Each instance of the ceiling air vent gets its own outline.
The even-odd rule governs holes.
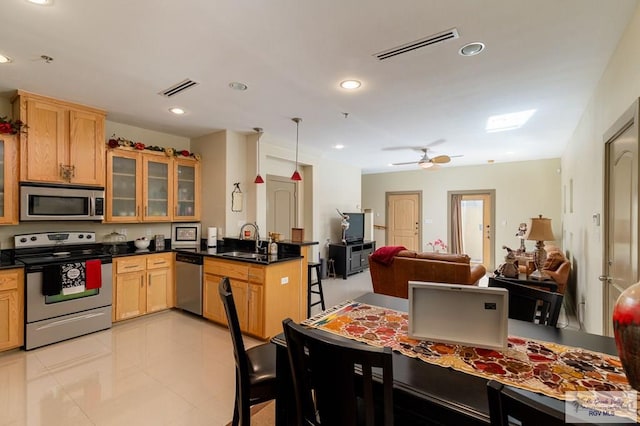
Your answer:
[[[171,97],[176,95],[186,90],[199,84],[199,83],[189,79],[185,79],[185,80],[159,93],[161,95],[167,97]]]
[[[446,40],[459,38],[458,30],[454,28],[449,30],[414,41],[374,54],[379,60],[384,60],[402,54],[409,52],[431,45],[446,41]]]

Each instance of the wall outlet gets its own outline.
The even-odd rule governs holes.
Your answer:
[[[282,277],[281,280],[281,285],[283,285],[288,284],[289,280],[288,277]]]
[[[146,228],[146,236],[149,237],[153,234],[152,233],[151,228]]]

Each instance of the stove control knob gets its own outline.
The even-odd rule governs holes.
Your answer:
[[[92,238],[90,234],[87,234],[86,237],[87,239],[91,239]]]
[[[27,239],[24,237],[23,236],[20,240],[21,243],[23,243],[27,242]]]
[[[37,237],[35,236],[33,236],[29,239],[32,241],[37,241]]]
[[[84,238],[84,235],[83,234],[79,234],[78,237],[80,239]]]

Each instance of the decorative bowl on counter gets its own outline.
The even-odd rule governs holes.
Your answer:
[[[150,240],[145,238],[146,239],[136,239],[134,242],[134,244],[136,248],[141,250],[146,249],[148,248],[150,244]]]

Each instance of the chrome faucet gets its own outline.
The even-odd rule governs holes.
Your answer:
[[[255,223],[246,223],[241,227],[240,232],[239,238],[240,240],[244,240],[244,231],[245,227],[249,226],[254,228],[255,246],[255,252],[258,253],[261,247],[261,243],[260,239],[259,230],[257,223],[253,222]]]

